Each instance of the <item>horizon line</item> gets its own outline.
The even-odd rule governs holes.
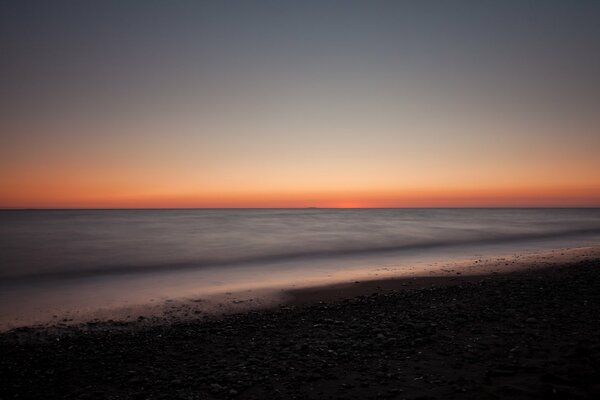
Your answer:
[[[317,209],[332,210],[385,209],[599,209],[600,205],[593,205],[591,206],[424,206],[418,207],[412,206],[400,207],[320,207],[316,206],[300,207],[13,207],[0,207],[0,211],[79,211],[87,211],[134,210],[243,210],[247,209],[264,210],[276,209],[287,210],[298,210]]]

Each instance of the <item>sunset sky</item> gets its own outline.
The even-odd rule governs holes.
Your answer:
[[[112,1],[5,1],[0,4],[0,208],[131,207],[396,207],[489,206],[600,206],[600,1],[123,1]]]

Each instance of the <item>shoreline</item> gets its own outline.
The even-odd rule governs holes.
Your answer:
[[[528,267],[503,274],[476,275],[449,270],[445,275],[426,278],[386,279],[289,291],[287,304],[253,311],[155,324],[150,320],[45,328],[21,328],[0,334],[0,375],[7,377],[0,384],[1,397],[88,398],[190,398],[209,399],[248,398],[396,398],[401,399],[596,398],[600,393],[600,260],[589,248],[557,252],[552,259],[547,253]]]
[[[286,290],[288,302],[294,305],[308,305],[320,302],[338,301],[377,292],[412,290],[459,285],[512,274],[549,268],[558,266],[575,264],[581,261],[600,260],[600,246],[586,246],[545,250],[540,250],[516,253],[509,256],[505,255],[489,255],[441,263],[435,263],[425,268],[407,270],[402,275],[392,274],[385,277],[368,279],[350,282],[343,282],[324,285],[316,285],[302,288]]]
[[[600,245],[593,246],[530,250],[511,253],[484,253],[477,256],[461,257],[450,257],[446,262],[438,261],[420,262],[381,266],[364,269],[361,275],[338,276],[295,285],[287,285],[234,290],[202,295],[196,295],[150,302],[82,311],[55,312],[54,316],[45,320],[28,322],[13,320],[0,323],[0,333],[23,328],[60,330],[66,328],[82,326],[102,326],[109,330],[111,325],[120,327],[142,325],[163,325],[210,318],[220,318],[227,315],[271,309],[288,305],[303,306],[346,299],[375,292],[400,291],[437,286],[457,285],[520,271],[534,270],[554,265],[568,264],[583,260],[600,259]]]

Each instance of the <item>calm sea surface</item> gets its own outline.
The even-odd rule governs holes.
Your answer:
[[[0,279],[23,277],[37,278],[134,272],[142,273],[160,270],[236,265],[255,262],[322,257],[416,249],[430,249],[467,244],[507,243],[531,240],[564,238],[600,233],[600,209],[223,209],[203,210],[110,210],[0,211]]]
[[[444,257],[448,254],[473,254],[484,248],[504,249],[587,244],[597,244],[600,236],[600,209],[184,209],[167,210],[62,210],[0,211],[0,320],[14,317],[15,303],[25,307],[20,313],[30,313],[48,303],[58,310],[66,304],[86,304],[92,308],[101,303],[108,306],[122,298],[130,302],[143,302],[153,295],[164,298],[178,294],[201,293],[232,287],[251,287],[269,280],[282,284],[294,284],[318,276],[344,272],[359,265],[362,269],[390,263],[408,256],[413,260],[434,255]]]

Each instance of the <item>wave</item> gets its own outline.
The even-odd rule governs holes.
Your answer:
[[[569,229],[545,232],[510,234],[497,234],[481,233],[487,236],[478,238],[468,237],[407,243],[395,243],[377,246],[371,243],[366,243],[362,246],[352,245],[339,245],[335,247],[322,249],[312,249],[305,251],[276,252],[266,254],[223,259],[198,259],[174,262],[153,263],[132,263],[82,269],[65,269],[61,270],[26,273],[1,277],[0,282],[22,282],[42,280],[56,280],[126,274],[143,274],[168,271],[189,270],[212,267],[240,266],[289,261],[327,259],[345,256],[362,255],[370,255],[456,247],[470,245],[485,245],[519,243],[548,239],[555,239],[593,235],[600,235],[600,228],[587,228],[583,229]]]

